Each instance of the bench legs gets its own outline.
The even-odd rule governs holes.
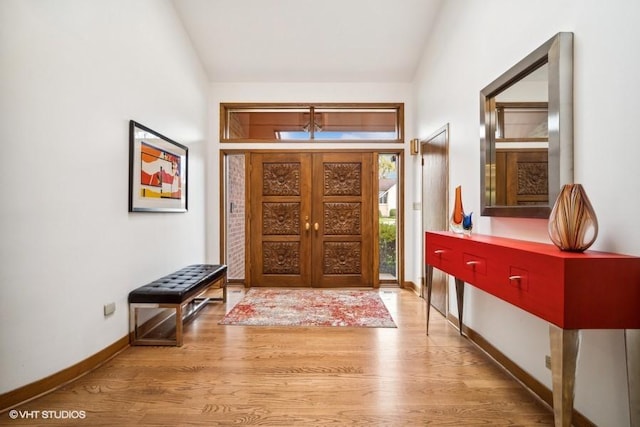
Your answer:
[[[130,313],[130,341],[131,345],[169,345],[182,346],[183,342],[183,334],[184,324],[190,320],[203,308],[211,301],[219,301],[226,302],[227,297],[226,278],[226,274],[223,277],[211,283],[220,282],[223,294],[221,298],[211,298],[205,296],[206,292],[210,290],[210,285],[203,289],[201,293],[179,304],[157,303],[129,303]],[[175,327],[175,338],[151,337],[145,337],[159,328],[163,328],[167,326],[167,321],[174,315]],[[157,311],[160,309],[167,309],[153,315],[153,311]]]
[[[183,336],[184,324],[190,320],[209,302],[209,298],[195,298],[188,302],[183,304],[130,303],[130,343],[133,345],[169,345],[182,346],[183,342]],[[165,327],[168,320],[174,316],[175,326],[175,338],[146,338],[145,336],[153,332],[155,329]],[[168,313],[165,311],[161,312],[150,318],[145,319],[141,319],[141,315],[146,312],[151,314],[153,310],[168,309],[174,311]]]
[[[182,314],[183,310],[181,304],[164,304],[142,303],[130,303],[130,343],[133,345],[171,345],[182,346],[183,323]],[[171,316],[175,316],[175,338],[145,338],[149,333],[165,324]],[[146,319],[141,316],[145,313],[152,313],[152,310],[159,309],[171,309],[174,313],[164,311]]]

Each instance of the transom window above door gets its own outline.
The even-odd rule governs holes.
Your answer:
[[[397,142],[402,144],[404,132],[404,103],[328,104],[254,104],[220,103],[220,141],[225,142],[289,142],[294,141],[307,142],[312,141],[321,142],[342,141]]]

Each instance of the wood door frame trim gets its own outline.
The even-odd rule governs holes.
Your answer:
[[[226,195],[225,188],[226,176],[225,159],[227,155],[245,154],[245,183],[249,181],[250,174],[249,153],[281,153],[302,152],[306,153],[327,152],[352,153],[363,152],[372,153],[374,157],[374,171],[377,171],[378,154],[394,154],[398,156],[398,208],[397,217],[399,221],[397,232],[398,241],[397,246],[397,285],[401,288],[405,287],[404,279],[405,275],[405,253],[404,249],[405,241],[404,225],[405,221],[404,196],[405,187],[404,172],[404,149],[399,147],[385,148],[381,147],[376,149],[346,148],[329,150],[317,148],[299,150],[291,149],[253,149],[249,148],[243,149],[232,149],[220,148],[219,153],[219,215],[220,221],[219,225],[220,247],[221,260],[226,260],[226,220],[227,222],[225,199]],[[249,223],[250,219],[248,206],[250,202],[247,191],[245,191],[246,218],[245,225],[245,247],[249,247],[250,242]],[[250,276],[251,262],[250,257],[245,254],[245,278],[243,283],[246,288],[251,288]],[[377,259],[374,259],[377,272],[373,279],[375,289],[386,283],[379,280],[379,267]],[[378,192],[378,181],[374,178],[374,195]],[[377,228],[374,232],[374,238],[376,242],[380,239]],[[379,254],[374,244],[374,258]]]

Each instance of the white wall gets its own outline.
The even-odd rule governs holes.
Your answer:
[[[640,228],[633,226],[634,216],[640,209],[640,173],[637,165],[640,152],[635,124],[640,110],[640,30],[637,23],[640,12],[640,3],[634,0],[605,1],[563,0],[530,1],[490,0],[481,2],[450,0],[443,3],[442,14],[425,50],[421,66],[416,76],[417,134],[423,139],[445,123],[450,122],[450,194],[455,186],[462,185],[465,209],[480,212],[479,90],[559,31],[574,31],[574,69],[575,181],[584,185],[598,216],[600,233],[592,249],[640,255]],[[583,331],[576,381],[576,408],[596,424],[605,426],[628,426],[629,418],[623,331]],[[472,287],[466,286],[464,321],[537,379],[551,387],[551,374],[544,366],[544,356],[549,353],[547,323]],[[546,220],[492,218],[475,216],[474,232],[549,242]],[[455,313],[455,293],[451,292],[453,313]],[[620,284],[602,283],[602,287]]]
[[[0,124],[2,203],[0,217],[0,394],[60,371],[101,350],[128,334],[127,292],[186,264],[204,262],[204,142],[207,137],[207,106],[208,82],[169,0],[58,0],[54,1],[2,0],[0,4]],[[128,122],[131,118],[190,147],[188,214],[128,214]],[[103,303],[116,302],[116,313],[103,317]]]

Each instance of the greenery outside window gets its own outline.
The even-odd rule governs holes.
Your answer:
[[[221,103],[220,108],[220,141],[225,142],[286,142],[320,141],[324,142],[341,141],[398,142],[403,143],[404,126],[403,113],[404,103],[348,104],[253,104]]]
[[[390,282],[398,281],[398,262],[399,258],[398,231],[398,212],[400,192],[399,191],[399,174],[398,155],[395,153],[380,153],[378,157],[378,189],[379,231],[378,242],[379,264],[379,278],[381,283]]]

